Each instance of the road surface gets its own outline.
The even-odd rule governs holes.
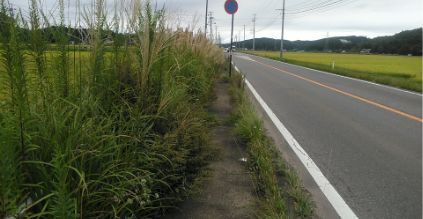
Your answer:
[[[283,63],[268,59],[242,54],[234,54],[234,63],[240,70],[279,119],[283,123],[348,205],[359,218],[422,218],[422,96],[415,93],[338,76]]]

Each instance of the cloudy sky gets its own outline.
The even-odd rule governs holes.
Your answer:
[[[417,0],[293,0],[286,0],[286,21],[285,38],[291,40],[311,40],[323,38],[327,36],[334,36],[357,35],[371,37],[393,34],[404,30],[421,27],[423,20],[423,0]],[[281,22],[281,13],[275,9],[282,8],[282,0],[238,0],[239,10],[235,17],[235,28],[234,34],[243,39],[245,24],[246,34],[246,39],[252,38],[253,16],[256,15],[256,37],[265,37],[280,38]],[[157,0],[157,5],[164,5],[171,17],[171,21],[184,26],[189,25],[199,28],[204,27],[205,0]],[[224,10],[224,0],[209,0],[209,11],[213,12],[214,26],[221,35],[224,42],[229,41],[231,17]],[[42,0],[45,9],[57,7],[57,0]],[[17,7],[27,8],[27,0],[8,0]],[[68,0],[71,12],[76,0]],[[93,0],[80,0],[82,5],[87,4]],[[113,6],[113,0],[108,0],[109,8]]]

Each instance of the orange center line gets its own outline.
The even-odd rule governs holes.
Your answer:
[[[325,88],[330,90],[344,95],[360,101],[377,107],[385,110],[402,116],[407,118],[418,122],[423,123],[423,119],[412,115],[401,111],[390,107],[373,101],[353,94],[321,83],[310,79],[305,77],[300,76],[291,72],[277,68],[273,66],[254,60],[253,61],[267,67],[292,76],[306,81],[311,83]]]

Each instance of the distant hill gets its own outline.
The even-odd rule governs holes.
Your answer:
[[[377,37],[372,39],[367,37],[355,36],[331,37],[313,41],[292,41],[284,40],[284,49],[292,51],[329,51],[340,52],[344,51],[349,52],[358,52],[364,49],[371,49],[372,53],[398,54],[405,55],[409,54],[422,56],[422,28],[418,28],[411,30],[403,31],[392,36]],[[256,50],[280,50],[280,39],[264,38],[256,38]],[[244,41],[234,44],[238,47],[244,47],[251,50],[253,46],[253,39]],[[229,45],[225,44],[226,48]]]

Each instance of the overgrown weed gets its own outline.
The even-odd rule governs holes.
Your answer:
[[[14,217],[19,218],[141,218],[158,216],[188,195],[193,184],[210,158],[207,105],[210,100],[215,73],[223,62],[223,54],[200,33],[179,29],[175,31],[166,28],[166,14],[164,10],[154,10],[149,3],[143,4],[138,0],[115,3],[121,11],[115,11],[112,19],[108,19],[105,0],[92,1],[92,7],[77,15],[84,24],[76,23],[74,27],[66,26],[64,1],[59,1],[58,21],[50,22],[38,0],[31,0],[29,18],[13,13],[5,0],[0,0],[1,55],[0,86],[0,152],[3,158],[0,163],[0,218]]]
[[[313,216],[314,212],[314,204],[310,196],[305,189],[301,186],[301,182],[295,172],[282,161],[272,142],[266,135],[262,120],[258,117],[249,99],[244,92],[243,77],[238,73],[234,73],[230,81],[230,92],[232,100],[236,108],[230,120],[231,124],[234,124],[235,131],[239,137],[247,147],[249,155],[249,165],[254,175],[256,190],[260,197],[260,218],[309,218]]]

